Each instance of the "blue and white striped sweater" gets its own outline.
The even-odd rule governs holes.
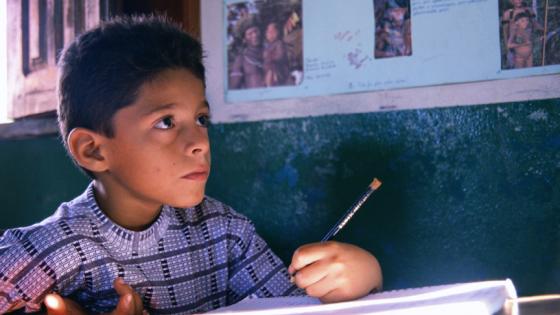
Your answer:
[[[147,310],[152,314],[174,314],[202,312],[234,303],[252,294],[263,297],[302,294],[290,281],[285,266],[256,233],[254,227],[247,218],[220,202],[207,197],[195,208],[181,209],[164,206],[158,219],[146,230],[139,232],[127,230],[113,223],[99,208],[94,198],[92,185],[81,195],[68,203],[63,203],[53,215],[42,222],[29,227],[7,230],[0,240],[0,313],[23,306],[29,311],[38,310],[46,294],[55,291],[64,296],[69,296],[93,313],[112,311],[119,299],[111,284],[116,277],[121,277],[139,293]]]

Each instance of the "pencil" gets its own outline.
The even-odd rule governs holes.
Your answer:
[[[323,238],[320,242],[325,242],[333,239],[334,236],[342,229],[365,202],[369,197],[372,193],[380,187],[382,183],[375,177],[368,187],[368,188],[356,201],[347,211],[344,216],[340,218],[340,219]]]

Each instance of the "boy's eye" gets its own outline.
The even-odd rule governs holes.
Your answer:
[[[160,120],[160,121],[153,126],[158,129],[164,129],[162,130],[174,128],[173,127],[175,126],[172,116],[167,116]]]
[[[205,115],[200,115],[197,119],[197,124],[199,124],[201,126],[206,128],[209,127],[211,122],[210,117],[209,115],[203,114]]]

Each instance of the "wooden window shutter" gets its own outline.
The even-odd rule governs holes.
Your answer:
[[[8,53],[9,116],[14,119],[50,112],[56,110],[56,66],[57,58],[65,45],[85,30],[97,25],[101,19],[106,19],[109,15],[109,0],[8,0],[8,10],[7,14],[8,28],[7,40],[8,44]]]

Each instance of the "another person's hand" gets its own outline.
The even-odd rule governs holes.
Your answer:
[[[309,244],[300,247],[294,253],[288,272],[293,275],[293,280],[296,285],[305,290],[308,295],[319,298],[323,303],[337,302],[355,299],[366,295],[376,290],[381,290],[382,284],[382,275],[380,266],[377,260],[373,255],[357,246],[333,241]]]
[[[125,284],[122,278],[117,278],[113,283],[113,285],[120,297],[119,301],[115,309],[109,314],[120,315],[136,315],[147,314],[147,312],[143,310],[143,305],[140,297],[129,285]],[[88,314],[78,303],[67,298],[63,298],[57,294],[53,293],[47,295],[44,301],[46,306],[48,315],[77,315]]]

